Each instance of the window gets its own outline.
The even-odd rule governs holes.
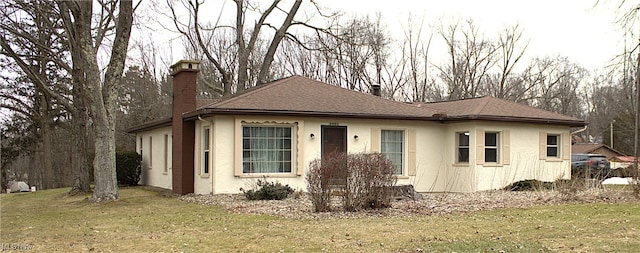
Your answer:
[[[460,163],[468,163],[469,161],[469,132],[458,132],[457,135],[457,162]]]
[[[292,127],[288,126],[283,127],[269,126],[242,126],[242,169],[243,173],[292,173]]]
[[[395,174],[398,175],[403,175],[403,142],[404,132],[400,130],[381,130],[381,152],[386,158],[390,160],[396,169]]]
[[[485,132],[485,162],[493,163],[497,163],[499,158],[499,133],[495,132]]]
[[[153,166],[153,153],[152,149],[153,147],[152,140],[152,136],[149,136],[149,167],[147,168],[151,169]]]
[[[168,168],[169,164],[168,160],[169,148],[169,138],[167,134],[165,134],[164,137],[164,172],[168,172]]]
[[[560,157],[559,146],[559,141],[560,137],[561,136],[557,135],[548,134],[547,137],[546,145],[546,149],[547,157],[553,157],[558,158]]]
[[[202,165],[203,170],[202,170],[204,174],[208,174],[209,172],[210,148],[210,141],[209,143],[210,137],[210,128],[206,126],[203,130],[202,135],[202,147],[203,153],[202,158],[203,164]]]

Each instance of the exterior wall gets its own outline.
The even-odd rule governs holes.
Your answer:
[[[142,150],[142,162],[141,179],[140,184],[169,189],[172,188],[171,166],[172,152],[171,127],[164,127],[145,132],[138,133],[136,136],[136,149],[139,154]],[[165,146],[165,135],[167,139],[167,145]],[[152,146],[150,149],[150,137]],[[168,149],[165,151],[165,147]]]
[[[530,179],[534,179],[542,181],[554,181],[558,179],[570,179],[570,152],[569,128],[560,126],[520,124],[491,123],[478,123],[475,130],[484,129],[487,131],[503,131],[508,130],[508,148],[502,147],[501,155],[505,155],[504,152],[508,149],[509,162],[505,163],[489,164],[491,163],[478,164],[477,157],[472,156],[469,162],[475,162],[475,177],[476,187],[474,190],[479,191],[495,189],[500,189],[514,182]],[[560,158],[546,158],[546,155],[541,157],[541,149],[546,147],[546,140],[540,136],[547,133],[560,135]],[[475,143],[475,147],[483,144]],[[477,138],[472,138],[472,141],[477,141]],[[501,142],[505,140],[504,135]]]
[[[194,193],[199,194],[209,194],[213,193],[212,182],[212,178],[215,153],[213,149],[214,147],[215,133],[214,135],[215,128],[213,122],[213,118],[197,119],[195,126],[194,158],[194,179],[193,177],[194,185]],[[203,168],[205,160],[204,155],[205,145],[203,133],[205,128],[209,128],[209,172],[206,174]]]
[[[308,118],[298,119],[282,117],[216,116],[197,123],[196,128],[200,129],[204,121],[213,122],[213,154],[212,176],[199,178],[198,173],[201,169],[199,148],[196,146],[196,182],[195,192],[199,194],[218,193],[239,193],[241,188],[249,188],[259,179],[266,177],[270,180],[276,180],[295,189],[306,190],[305,174],[310,162],[321,157],[321,126],[326,125],[347,126],[347,149],[349,153],[366,152],[371,151],[372,143],[372,126],[378,129],[399,130],[405,130],[405,141],[410,130],[416,130],[416,175],[409,175],[408,168],[404,169],[403,175],[399,177],[398,184],[413,184],[418,191],[436,191],[444,189],[444,185],[438,178],[442,172],[437,169],[445,162],[442,154],[433,151],[432,145],[444,144],[442,125],[438,123],[434,123],[411,121],[390,121],[343,119],[328,119]],[[297,122],[294,140],[296,148],[295,164],[292,173],[250,174],[237,174],[241,161],[238,157],[242,145],[238,140],[242,122],[259,122]],[[408,165],[409,154],[404,154],[403,164]],[[198,130],[195,137],[199,139],[200,130]],[[406,140],[404,150],[408,150],[408,144]],[[357,134],[358,139],[354,138]]]
[[[264,177],[288,185],[297,190],[306,190],[305,174],[310,162],[321,157],[321,126],[326,125],[347,126],[347,149],[349,153],[378,151],[380,139],[374,133],[381,130],[403,130],[405,134],[403,152],[403,175],[398,176],[398,184],[412,184],[418,192],[468,192],[498,189],[517,181],[529,179],[548,181],[570,177],[570,160],[563,155],[570,154],[570,149],[562,145],[560,158],[549,159],[541,158],[541,150],[546,144],[546,139],[542,139],[543,134],[550,133],[562,136],[569,135],[569,128],[560,126],[482,122],[470,122],[443,124],[435,122],[346,119],[301,118],[239,116],[217,116],[196,120],[194,166],[194,192],[200,194],[240,193],[240,188],[246,189],[255,185],[255,181]],[[292,135],[292,143],[294,164],[291,173],[242,174],[242,122],[249,124],[284,124],[295,125]],[[166,127],[138,134],[138,150],[142,136],[143,163],[149,165],[148,142],[149,135],[153,138],[153,167],[144,166],[142,179],[143,184],[171,189],[171,168],[167,168],[168,174],[163,169],[163,139],[165,134],[171,135],[171,127]],[[479,142],[478,135],[484,131],[502,132],[500,152],[501,163],[485,163],[479,161],[478,146],[484,144]],[[469,163],[457,163],[457,140],[455,135],[460,132],[469,132]],[[208,127],[210,132],[209,143],[209,173],[203,172],[203,127]],[[409,138],[410,132],[415,133],[415,160],[411,162]],[[411,172],[408,166],[415,163],[415,172]],[[561,142],[565,142],[565,138],[561,138]]]
[[[472,192],[477,189],[476,170],[475,164],[476,150],[475,134],[476,126],[472,123],[469,122],[465,123],[456,123],[446,125],[446,129],[443,134],[443,156],[446,158],[440,169],[442,177],[441,186],[435,191],[442,192]],[[469,163],[457,163],[457,140],[456,135],[461,132],[469,132]]]

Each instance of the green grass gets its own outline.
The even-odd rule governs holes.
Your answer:
[[[32,245],[35,252],[262,252],[412,252],[420,249],[426,252],[484,252],[488,251],[521,252],[575,251],[580,252],[635,252],[640,246],[640,207],[639,203],[562,205],[519,209],[509,209],[463,214],[406,218],[371,218],[328,220],[295,220],[259,215],[231,214],[215,206],[204,206],[180,201],[143,188],[121,189],[121,201],[96,204],[85,201],[88,196],[67,196],[68,189],[45,190],[33,193],[3,194],[1,198],[1,220],[0,241],[4,245],[11,244]]]

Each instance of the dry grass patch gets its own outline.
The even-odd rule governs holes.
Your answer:
[[[515,208],[457,214],[387,218],[373,217],[320,220],[279,218],[265,215],[233,214],[217,206],[189,203],[143,188],[127,188],[121,190],[121,201],[97,204],[85,202],[86,196],[67,196],[68,189],[60,189],[18,194],[3,194],[1,198],[1,243],[6,244],[32,244],[34,252],[54,252],[58,251],[77,252],[265,252],[424,252],[531,251],[600,251],[631,252],[640,247],[640,206],[636,203],[554,205],[525,208]]]

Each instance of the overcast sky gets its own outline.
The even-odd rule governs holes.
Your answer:
[[[558,55],[564,56],[590,70],[595,70],[607,66],[614,57],[624,52],[623,31],[616,22],[618,6],[623,0],[451,0],[315,0],[321,5],[330,9],[340,11],[347,15],[369,15],[373,18],[379,11],[385,26],[399,44],[403,39],[403,31],[407,29],[409,17],[416,23],[422,23],[424,41],[432,33],[436,34],[433,39],[429,57],[435,65],[439,58],[445,59],[446,53],[443,40],[437,34],[437,29],[454,21],[473,20],[483,34],[488,38],[495,38],[505,27],[517,24],[523,29],[523,41],[530,41],[521,65],[526,65],[531,58]],[[203,9],[204,16],[213,19],[222,13],[221,23],[233,25],[236,5],[230,0],[205,1]],[[182,59],[178,34],[169,35],[172,42],[160,42],[164,45],[172,44],[170,58],[175,62]],[[255,0],[264,10],[272,1]],[[292,0],[281,3],[283,9],[288,9]],[[296,19],[304,19],[304,13],[299,12]],[[168,27],[172,27],[172,21],[164,20]],[[309,4],[306,0],[302,5],[309,9]],[[273,17],[280,20],[272,22],[281,22],[282,17]]]
[[[416,20],[424,19],[425,26],[439,26],[440,20],[473,19],[487,37],[495,37],[504,27],[519,24],[524,30],[523,36],[530,41],[526,56],[531,57],[561,54],[591,70],[607,65],[612,58],[624,51],[623,33],[615,21],[618,4],[622,1],[602,0],[541,0],[532,1],[516,0],[397,0],[390,1],[373,0],[318,0],[325,5],[349,13],[363,14],[380,12],[389,29],[400,37],[410,15]]]

